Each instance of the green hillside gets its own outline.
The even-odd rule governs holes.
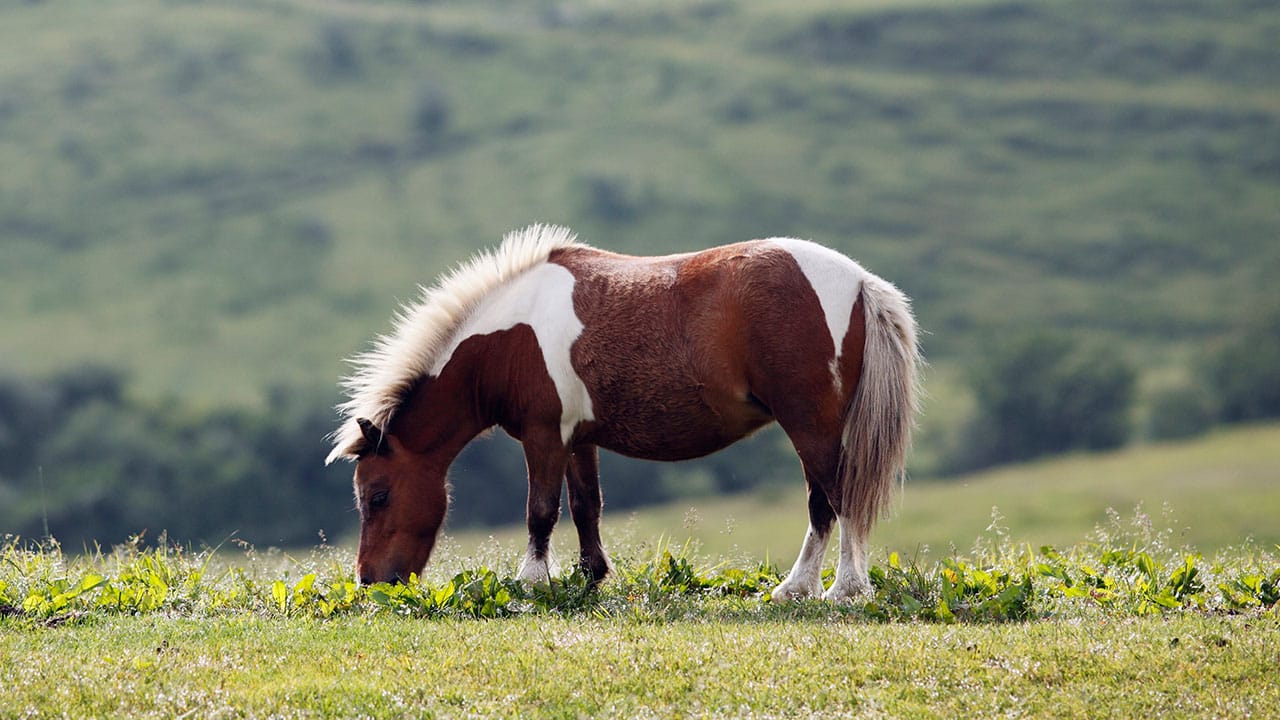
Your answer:
[[[1224,431],[1184,444],[1148,445],[1105,454],[1069,456],[978,473],[948,483],[907,482],[890,518],[881,522],[872,533],[872,551],[879,562],[890,550],[909,558],[924,553],[936,559],[952,552],[968,553],[979,543],[1029,543],[1035,550],[1045,543],[1065,547],[1105,532],[1112,543],[1128,538],[1158,538],[1169,550],[1187,546],[1208,554],[1251,542],[1267,550],[1280,543],[1280,425],[1269,424]],[[792,484],[739,496],[692,499],[640,510],[606,511],[603,523],[606,540],[620,546],[653,545],[660,537],[675,548],[690,542],[697,554],[738,563],[770,559],[786,569],[795,558],[807,525],[803,484],[797,471]],[[441,563],[465,564],[472,558],[501,567],[519,560],[526,537],[522,527],[450,532]],[[556,530],[554,544],[564,563],[574,557],[576,538],[567,515]],[[610,480],[602,478],[607,503]],[[446,574],[455,570],[448,566],[437,569]],[[834,542],[828,558],[834,563]]]
[[[543,220],[570,224],[589,242],[628,252],[663,252],[776,234],[809,237],[847,251],[913,294],[935,362],[975,355],[992,335],[1044,323],[1133,340],[1131,352],[1153,366],[1169,366],[1253,307],[1277,303],[1273,279],[1280,270],[1280,7],[1251,1],[804,2],[715,0],[608,5],[580,0],[514,6],[499,2],[66,0],[0,5],[0,364],[28,373],[96,358],[128,369],[141,394],[186,396],[202,403],[256,402],[267,384],[329,389],[352,355],[425,280],[516,226]]]
[[[1055,328],[1086,353],[1073,367],[1089,369],[1091,348],[1114,348],[1136,372],[1136,401],[1122,406],[1142,435],[1148,417],[1166,420],[1167,435],[1260,415],[1228,412],[1201,386],[1201,361],[1245,323],[1280,314],[1280,5],[1252,0],[998,0],[755,0],[547,1],[521,5],[491,0],[61,0],[0,3],[0,532],[117,541],[144,528],[217,543],[235,529],[257,543],[308,543],[318,530],[353,525],[347,467],[319,468],[343,362],[388,326],[393,309],[446,268],[531,221],[566,223],[592,244],[633,253],[662,253],[773,235],[803,236],[846,251],[914,296],[930,362],[925,413],[911,466],[920,477],[981,462],[982,410],[967,382],[972,367],[993,368],[999,348],[1034,329]],[[654,466],[607,462],[616,503],[634,504],[745,488],[793,463],[777,432],[700,465]],[[464,459],[457,476],[501,478],[503,494],[524,492],[520,453],[495,443]],[[519,514],[473,503],[459,522],[504,522]],[[1274,365],[1250,343],[1235,341],[1237,366]],[[1266,366],[1234,382],[1247,399]]]

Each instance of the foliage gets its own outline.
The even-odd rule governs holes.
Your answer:
[[[1215,420],[1214,403],[1209,392],[1199,383],[1190,382],[1180,385],[1163,388],[1152,395],[1150,401],[1148,431],[1151,438],[1162,440],[1182,439],[1199,435],[1210,428]]]
[[[882,619],[908,620],[915,619],[941,622],[976,621],[1010,621],[1027,620],[1030,616],[1033,597],[1032,573],[1016,575],[992,568],[976,567],[961,559],[947,558],[939,566],[927,570],[913,563],[904,569],[897,553],[891,553],[885,566],[872,568],[871,577],[877,595],[867,606],[867,613]]]
[[[1248,323],[1214,351],[1206,360],[1204,371],[1219,405],[1221,418],[1229,423],[1280,417],[1280,309],[1273,309]]]
[[[1077,449],[1097,450],[1118,447],[1128,440],[1136,374],[1114,346],[1081,340],[1068,335],[1039,331],[1021,335],[990,345],[971,375],[978,408],[968,433],[969,440],[954,469],[964,470]]]
[[[12,377],[0,378],[0,493],[0,528],[38,538],[46,529],[74,546],[90,546],[99,539],[118,541],[141,532],[216,543],[233,535],[283,544],[313,543],[319,530],[340,531],[352,522],[348,469],[323,467],[324,437],[333,424],[326,404],[305,401],[299,394],[280,389],[268,395],[269,409],[261,413],[226,409],[199,413],[174,402],[154,404],[134,400],[125,394],[121,375],[96,365],[59,374],[42,382]]]
[[[68,558],[57,544],[33,545],[9,536],[0,549],[0,611],[35,619],[82,617],[86,614],[218,614],[247,612],[284,617],[303,615],[317,618],[386,612],[412,617],[489,619],[547,613],[609,617],[674,617],[719,612],[727,606],[738,612],[774,614],[778,609],[767,593],[782,580],[775,566],[699,568],[686,549],[678,554],[663,546],[651,558],[621,565],[617,577],[596,590],[578,570],[543,584],[522,582],[482,566],[433,583],[414,575],[405,583],[356,586],[350,571],[330,558],[319,566],[301,566],[298,580],[260,575],[235,564],[215,572],[220,560],[214,551],[193,553],[174,546],[143,547],[137,540],[108,552]],[[870,568],[874,593],[847,606],[823,605],[828,610],[867,621],[916,621],[950,623],[1020,622],[1096,608],[1120,615],[1143,615],[1179,611],[1208,612],[1275,611],[1280,597],[1280,561],[1266,555],[1207,564],[1197,553],[1172,554],[1150,539],[1119,538],[1083,543],[1065,552],[1046,545],[1038,554],[1006,545],[983,551],[978,558],[949,557],[935,564],[904,563],[897,553],[890,553],[885,564]]]

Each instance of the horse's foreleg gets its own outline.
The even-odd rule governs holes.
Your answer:
[[[579,446],[573,453],[568,465],[567,474],[570,510],[578,533],[580,548],[579,566],[592,584],[596,585],[613,570],[601,542],[599,527],[602,505],[602,498],[599,480],[598,453],[596,446]]]
[[[531,582],[548,582],[552,573],[553,562],[550,547],[550,537],[559,516],[561,491],[570,454],[557,438],[542,442],[526,438],[524,447],[528,471],[529,487],[527,506],[527,524],[529,535],[527,550],[518,573],[518,579]]]
[[[822,594],[821,570],[835,515],[826,492],[815,480],[807,471],[809,524],[800,553],[786,579],[772,591],[771,596],[775,601],[818,596]]]

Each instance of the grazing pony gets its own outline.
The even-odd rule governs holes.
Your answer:
[[[601,509],[597,447],[649,460],[677,461],[716,452],[776,419],[800,456],[808,491],[809,525],[798,560],[772,596],[777,599],[822,595],[821,566],[833,525],[840,522],[838,573],[824,597],[838,601],[869,591],[866,539],[902,474],[916,405],[919,356],[910,302],[897,288],[833,250],[799,239],[767,239],[665,257],[631,257],[588,247],[565,228],[537,225],[507,235],[499,249],[479,255],[447,276],[399,314],[393,331],[356,359],[330,459],[356,459],[354,487],[361,524],[356,570],[362,584],[407,579],[428,561],[448,506],[447,468],[469,441],[496,424],[522,443],[528,470],[527,524],[530,538],[518,577],[532,582],[550,579],[549,538],[559,516],[561,485],[567,480],[571,512],[580,540],[580,568],[597,583],[612,569],[598,534]]]

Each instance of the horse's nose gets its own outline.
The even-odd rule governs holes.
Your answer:
[[[359,581],[361,586],[369,586],[375,583],[373,577],[368,575],[361,575]]]

